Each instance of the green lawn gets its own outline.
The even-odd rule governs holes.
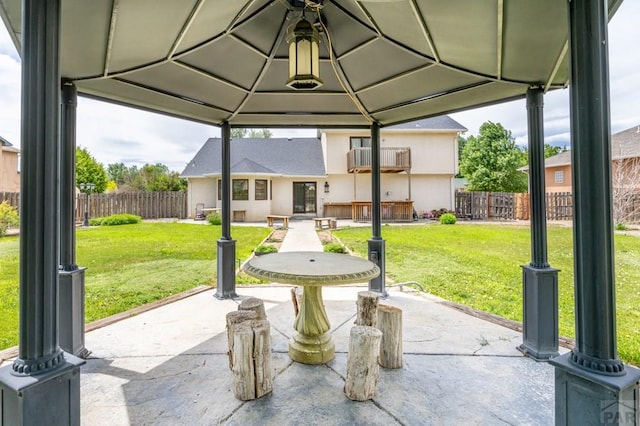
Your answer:
[[[216,285],[216,249],[221,230],[221,226],[183,224],[177,223],[142,223],[134,225],[88,228],[79,228],[77,232],[77,263],[87,268],[85,279],[86,283],[86,321],[90,322],[202,285]],[[0,350],[17,344],[18,326],[18,260],[19,254],[18,237],[0,238]],[[243,260],[248,258],[254,248],[269,234],[270,230],[263,227],[234,227],[231,234],[236,241],[237,258]]]
[[[386,274],[396,282],[416,281],[422,284],[425,290],[440,297],[521,322],[522,318],[522,274],[520,266],[530,262],[530,232],[528,227],[460,224],[450,226],[433,224],[424,226],[383,226],[382,234],[386,242]],[[617,319],[618,348],[620,357],[625,361],[640,366],[640,266],[640,238],[621,235],[615,235],[616,263]],[[551,226],[548,231],[549,263],[559,270],[559,319],[560,335],[574,337],[573,271],[572,229]],[[367,240],[371,235],[370,228],[352,228],[333,232],[337,237],[358,255],[365,256],[367,252]]]

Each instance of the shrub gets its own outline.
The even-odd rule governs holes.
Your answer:
[[[255,254],[259,255],[264,254],[273,253],[277,252],[277,248],[274,246],[264,245],[260,245],[254,250]]]
[[[112,226],[128,224],[135,224],[139,223],[143,220],[140,216],[129,214],[118,214],[105,217],[91,218],[88,223],[92,226]]]
[[[623,223],[619,223],[615,225],[615,229],[621,231],[627,230],[629,228]]]
[[[328,243],[323,248],[324,252],[337,253],[346,253],[346,249],[342,244],[336,243]]]
[[[215,225],[221,225],[222,223],[222,217],[220,213],[216,212],[212,212],[207,215],[206,219],[210,224]]]
[[[6,201],[3,201],[0,205],[0,237],[3,237],[6,233],[9,227],[19,225],[19,217],[16,209],[12,206]]]
[[[455,224],[457,220],[455,215],[454,215],[450,213],[445,213],[440,216],[440,223],[446,225]]]

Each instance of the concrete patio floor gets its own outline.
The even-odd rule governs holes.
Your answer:
[[[288,338],[292,335],[294,316],[289,286],[238,287],[239,300],[219,300],[213,297],[212,289],[93,331],[86,335],[86,347],[93,352],[82,369],[81,386],[82,423],[88,425],[279,425],[316,424],[320,425],[395,424],[415,425],[474,424],[544,425],[554,423],[554,371],[551,366],[524,357],[514,348],[523,341],[520,333],[463,313],[444,305],[436,297],[404,293],[394,288],[385,302],[403,309],[404,367],[397,370],[381,370],[375,399],[365,402],[352,402],[343,394],[349,334],[355,318],[357,293],[367,287],[324,287],[323,294],[336,346],[336,359],[325,365],[303,365],[290,361],[287,351]],[[225,325],[225,314],[235,310],[242,298],[251,297],[263,298],[271,326],[274,384],[273,392],[259,400],[245,402],[235,399],[231,390],[232,374],[228,367]]]

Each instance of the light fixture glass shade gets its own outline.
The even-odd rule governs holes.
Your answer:
[[[289,78],[286,84],[290,87],[297,90],[312,90],[323,85],[319,75],[319,47],[320,37],[318,32],[309,22],[302,18],[298,23],[289,27],[287,35],[287,41],[289,44]]]

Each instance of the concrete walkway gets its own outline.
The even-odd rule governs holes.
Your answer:
[[[301,251],[323,251],[323,246],[315,230],[315,225],[313,220],[291,220],[285,237],[279,250],[280,252]]]

